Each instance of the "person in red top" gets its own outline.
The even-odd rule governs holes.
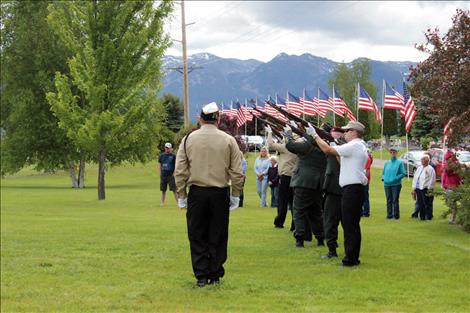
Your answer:
[[[369,186],[371,178],[370,174],[370,170],[373,160],[372,154],[371,153],[369,149],[368,148],[367,154],[368,152],[368,158],[365,167],[366,176],[368,180],[368,182],[364,189],[364,200],[362,208],[363,208],[362,216],[364,217],[368,217],[370,216],[370,212],[369,191]]]
[[[455,202],[450,201],[449,197],[453,190],[459,186],[462,182],[462,177],[458,176],[458,171],[460,167],[460,164],[453,152],[448,150],[444,157],[445,162],[443,172],[442,170],[441,183],[442,187],[445,191],[446,197],[446,203],[451,210],[451,218],[449,221],[450,224],[455,224],[456,216],[456,209]]]

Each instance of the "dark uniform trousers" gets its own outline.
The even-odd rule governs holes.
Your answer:
[[[279,185],[278,210],[277,215],[274,221],[274,225],[279,227],[283,226],[286,218],[288,207],[292,210],[293,202],[293,189],[294,188],[290,187],[291,176],[282,175],[280,176]]]
[[[363,185],[359,184],[350,184],[352,185],[347,185],[342,188],[342,202],[341,209],[342,217],[341,221],[344,232],[344,238],[345,256],[342,261],[345,264],[359,264],[359,258],[361,242],[361,238],[360,221],[362,213],[362,205],[364,200]]]
[[[310,241],[312,238],[312,231],[317,239],[324,239],[322,210],[322,191],[320,190],[298,187],[294,187],[294,198],[293,209],[295,228],[294,236],[298,240],[305,240]]]
[[[324,224],[325,238],[327,245],[330,250],[335,250],[338,246],[337,242],[338,238],[338,227],[341,220],[341,204],[342,196],[332,193],[326,192],[325,197],[323,216],[324,218]]]
[[[189,190],[188,199],[188,208],[186,213],[188,233],[193,271],[197,279],[207,278],[212,279],[223,277],[224,273],[223,265],[227,258],[228,224],[229,226],[229,188],[203,187],[192,185]]]

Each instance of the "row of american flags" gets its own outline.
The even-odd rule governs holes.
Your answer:
[[[356,121],[356,117],[350,108],[342,98],[338,90],[333,87],[331,96],[319,87],[316,95],[312,96],[304,89],[301,97],[295,95],[288,91],[285,99],[277,94],[273,98],[269,95],[266,101],[270,100],[296,116],[306,116],[322,118],[326,117],[327,112],[346,118],[352,121]],[[253,120],[253,115],[257,116],[261,115],[254,108],[265,112],[284,121],[285,117],[275,109],[256,98],[256,99],[245,100],[244,105],[238,101],[233,101],[229,104],[220,103],[221,113],[229,117],[236,118],[238,128]],[[416,109],[412,98],[409,93],[405,83],[403,83],[404,93],[404,97],[386,82],[384,81],[383,109],[399,110],[401,118],[404,118],[406,131],[408,134],[416,114]],[[359,83],[357,86],[357,112],[361,110],[373,112],[377,121],[382,124],[382,114],[378,106],[366,90]]]

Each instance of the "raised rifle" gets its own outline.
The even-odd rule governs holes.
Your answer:
[[[287,111],[276,105],[273,101],[269,100],[264,101],[272,107],[282,114],[287,118],[301,124],[305,128],[309,127],[309,123],[305,120]],[[315,129],[318,135],[323,139],[329,142],[333,142],[334,138],[327,132],[320,128],[316,126],[312,125]]]
[[[257,117],[260,121],[270,125],[273,130],[275,129],[280,132],[282,132],[284,127],[287,123],[265,112],[255,108],[253,109],[259,113],[264,117],[262,118]],[[306,133],[298,128],[292,127],[291,127],[293,132],[300,136],[302,136]]]

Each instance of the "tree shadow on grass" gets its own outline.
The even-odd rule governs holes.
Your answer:
[[[80,188],[73,188],[69,186],[52,186],[30,185],[12,185],[2,185],[0,189],[20,189],[25,190],[29,189],[34,190],[75,190],[78,192],[81,190],[93,190],[97,189],[97,185],[89,185],[82,189]],[[106,186],[106,190],[119,189],[153,189],[158,187],[148,184],[125,184],[121,185],[112,185]]]

